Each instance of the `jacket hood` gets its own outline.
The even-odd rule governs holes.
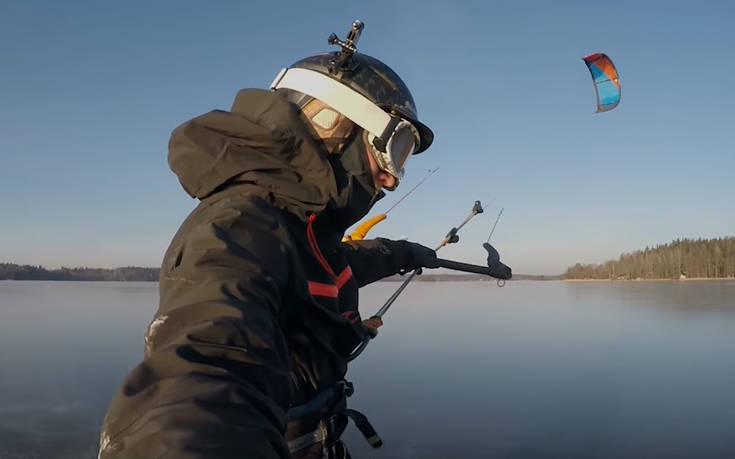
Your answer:
[[[171,168],[188,194],[199,199],[204,199],[231,184],[242,184],[252,193],[262,197],[305,220],[309,213],[321,213],[330,201],[334,201],[338,194],[333,170],[323,150],[313,139],[296,106],[277,93],[256,89],[245,89],[238,93],[230,112],[215,110],[186,122],[173,131],[170,139],[168,160]]]

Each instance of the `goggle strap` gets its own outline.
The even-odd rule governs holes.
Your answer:
[[[327,104],[367,131],[379,137],[384,147],[392,131],[401,120],[391,116],[364,96],[330,77],[315,71],[299,68],[287,68],[281,70],[269,87],[273,90],[283,88],[298,91],[309,95]]]

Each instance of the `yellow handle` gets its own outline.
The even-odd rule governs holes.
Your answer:
[[[367,220],[363,222],[350,234],[343,237],[342,242],[346,242],[352,240],[363,240],[369,231],[378,223],[386,219],[387,218],[386,214],[379,214],[378,216],[372,217]]]

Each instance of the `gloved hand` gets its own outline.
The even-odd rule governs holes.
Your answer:
[[[372,317],[370,318],[362,321],[362,323],[366,328],[377,331],[378,328],[383,325],[382,319],[378,317]]]
[[[417,243],[405,241],[400,241],[405,245],[404,247],[406,255],[404,269],[406,271],[412,271],[418,268],[438,268],[436,252],[430,248]]]

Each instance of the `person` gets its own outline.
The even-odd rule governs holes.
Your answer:
[[[358,288],[382,278],[422,267],[435,267],[436,252],[418,243],[381,239],[341,242],[345,230],[364,216],[384,193],[398,187],[408,156],[425,151],[433,141],[433,132],[419,121],[412,95],[397,74],[382,62],[355,50],[363,24],[356,20],[345,42],[332,35],[329,40],[341,50],[308,57],[281,71],[269,90],[245,89],[238,92],[230,111],[213,110],[174,129],[169,144],[169,163],[186,192],[200,201],[173,238],[160,267],[160,306],[145,335],[145,358],[127,376],[110,405],[101,430],[99,458],[229,458],[350,457],[339,437],[350,416],[375,444],[374,432],[360,413],[346,408],[345,397],[351,394],[351,384],[345,380],[348,354],[382,323],[379,319],[363,319],[358,309]]]

